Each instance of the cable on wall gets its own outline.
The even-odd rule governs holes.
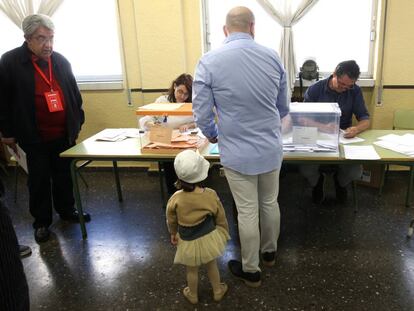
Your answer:
[[[388,7],[388,0],[385,0],[384,7],[384,21],[383,28],[382,43],[382,47],[380,65],[379,71],[380,76],[377,94],[377,99],[376,106],[381,106],[383,105],[382,98],[384,85],[383,87],[383,72],[384,56],[386,32],[387,21]]]

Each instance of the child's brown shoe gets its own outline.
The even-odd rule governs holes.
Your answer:
[[[214,292],[214,301],[218,302],[221,301],[224,296],[227,292],[228,291],[228,287],[226,283],[220,283],[220,291],[218,292]]]
[[[183,290],[183,294],[188,301],[192,304],[197,304],[198,302],[198,297],[192,293],[191,292],[189,287],[185,287]]]

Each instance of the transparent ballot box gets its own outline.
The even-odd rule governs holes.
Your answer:
[[[329,152],[338,153],[339,135],[340,131],[339,126],[341,111],[337,103],[294,102],[290,103],[290,110],[289,115],[282,120],[283,146],[284,152],[298,152],[302,153],[319,152]]]

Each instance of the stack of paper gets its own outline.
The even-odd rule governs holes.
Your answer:
[[[407,133],[403,135],[389,134],[378,138],[379,140],[373,143],[383,148],[391,150],[414,158],[414,134]]]
[[[286,152],[301,152],[299,153],[307,152],[311,153],[316,152],[333,152],[337,153],[338,149],[337,140],[334,139],[335,135],[318,132],[317,128],[296,127],[292,134],[284,134],[282,138],[283,140],[283,151]]]
[[[113,142],[125,140],[127,138],[131,138],[138,137],[143,134],[137,129],[133,128],[121,128],[117,129],[106,129],[97,134],[96,140],[99,141],[108,141]]]
[[[337,147],[332,141],[319,139],[316,141],[316,145],[298,145],[293,143],[292,141],[292,137],[284,137],[283,140],[283,151],[288,152],[337,152]]]

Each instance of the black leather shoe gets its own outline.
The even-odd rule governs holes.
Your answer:
[[[231,273],[237,278],[241,280],[247,285],[251,287],[259,287],[261,284],[261,276],[260,271],[255,272],[253,273],[245,272],[243,271],[241,262],[240,262],[236,260],[231,260],[228,262],[228,266]]]
[[[79,214],[77,210],[75,210],[71,212],[73,213],[68,214],[64,214],[60,215],[60,217],[61,219],[66,221],[79,223]],[[89,213],[83,213],[84,220],[85,222],[89,222],[91,221],[91,217]]]
[[[44,227],[38,227],[40,228],[36,228],[34,232],[35,241],[38,243],[40,243],[48,241],[50,236],[50,232],[48,228]]]
[[[266,252],[262,253],[262,259],[263,265],[268,266],[266,267],[271,267],[275,265],[275,258],[276,252]]]
[[[27,257],[27,256],[31,255],[32,251],[30,247],[25,245],[20,245],[19,243],[19,253],[21,258]]]
[[[312,197],[313,203],[318,204],[322,203],[325,197],[324,190],[324,188],[325,178],[323,174],[320,174],[318,181],[316,185],[313,189],[312,192]]]

